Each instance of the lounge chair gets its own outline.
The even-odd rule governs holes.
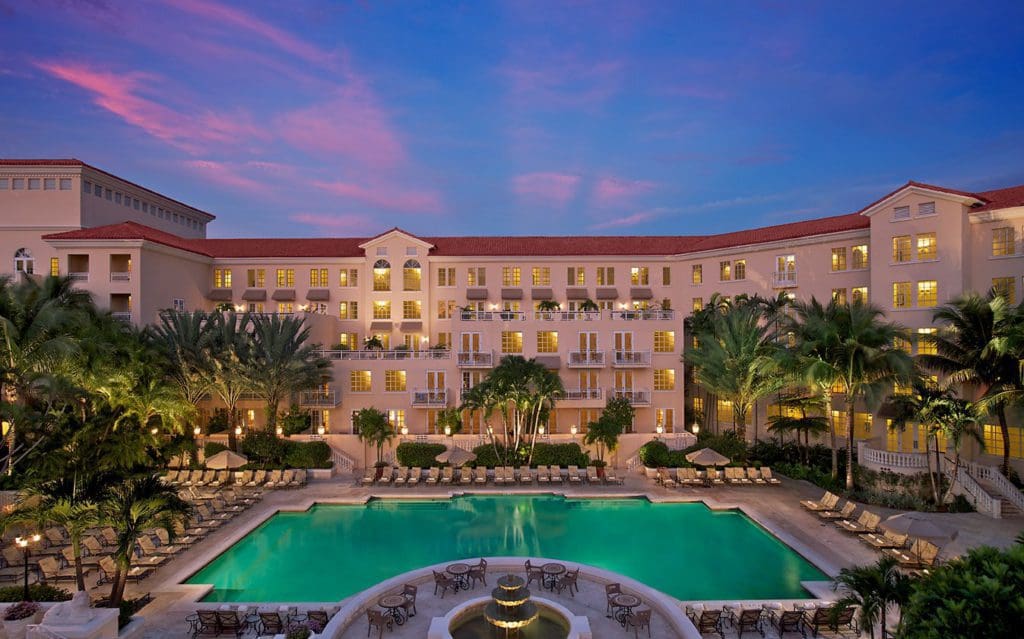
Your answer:
[[[804,616],[802,610],[781,610],[779,611],[771,611],[769,618],[771,624],[776,630],[780,638],[787,633],[792,633],[799,632],[803,634]]]
[[[293,469],[283,471],[282,478],[279,488],[294,488],[298,486],[296,479],[297,470]]]
[[[94,536],[90,535],[82,538],[82,547],[90,554],[98,557],[113,553],[116,550],[116,546],[105,545],[98,539]]]
[[[762,609],[758,608],[744,608],[739,611],[739,614],[735,614],[732,623],[738,634],[738,638],[742,639],[744,632],[755,632],[762,633]]]
[[[238,479],[235,483],[239,486],[247,486],[253,480],[254,471],[250,470],[245,470],[247,471],[243,471]]]
[[[251,487],[256,487],[263,486],[266,481],[266,470],[255,470],[253,477],[249,482],[246,482],[246,486]]]
[[[445,466],[442,470],[442,474],[440,480],[440,484],[451,484],[453,480],[453,473],[454,471],[452,466]]]
[[[432,466],[429,470],[425,483],[430,484],[437,484],[439,480],[440,468],[436,466]]]
[[[494,469],[494,481],[493,479],[495,485],[503,484],[506,482],[505,477],[504,471],[504,467],[500,466],[495,466]]]
[[[736,484],[747,485],[754,483],[749,479],[747,477],[744,469],[739,467],[734,467],[733,472],[732,483]]]
[[[306,469],[296,469],[294,472],[294,478],[291,484],[296,487],[301,487],[306,485],[308,481],[308,475]]]
[[[723,479],[727,485],[728,484],[738,483],[735,474],[735,468],[730,467],[727,467],[722,470]]]
[[[571,484],[580,484],[582,480],[581,480],[578,466],[570,465],[568,468],[568,479]]]
[[[537,465],[537,480],[539,484],[550,483],[551,479],[546,465]]]
[[[522,484],[533,484],[533,476],[530,467],[527,465],[521,465],[519,473],[519,482]]]
[[[167,531],[161,528],[157,528],[154,532],[162,548],[174,545],[180,546],[182,549],[186,549],[199,540],[199,538],[194,536],[184,535],[179,536],[172,541],[170,536]]]
[[[99,562],[100,578],[97,585],[105,583],[111,582],[117,570],[117,565],[112,557],[106,556],[101,558]],[[156,568],[149,566],[138,566],[132,565],[129,570],[127,576],[129,580],[134,580],[138,583],[142,579],[148,577]]]
[[[771,468],[762,466],[760,470],[761,477],[767,484],[772,485],[780,485],[781,481],[773,475]]]
[[[896,559],[899,563],[900,567],[907,569],[922,569],[932,567],[936,562],[940,549],[934,544],[922,539],[915,539],[909,549],[887,549],[883,550],[884,553]]]
[[[486,484],[487,480],[487,468],[484,466],[478,466],[475,470],[474,482],[481,485]]]
[[[394,474],[394,470],[390,466],[386,466],[382,468],[381,474],[377,482],[382,485],[389,485],[391,482]]]
[[[625,481],[617,476],[614,468],[606,465],[605,470],[605,479],[606,483],[613,484],[621,484]]]
[[[586,466],[586,479],[588,483],[593,484],[601,484],[601,479],[597,470],[596,466]]]
[[[515,470],[515,468],[511,466],[505,466],[504,468],[505,472],[506,484],[515,484],[517,481]]]
[[[855,632],[858,631],[854,613],[856,609],[850,605],[837,610],[835,606],[818,607],[812,611],[808,610],[804,612],[804,623],[812,632],[812,636],[817,636],[822,627],[828,629],[835,633],[839,632],[840,628],[849,629]]]
[[[658,477],[657,482],[667,488],[673,488],[677,485],[670,472],[667,468],[658,468]]]
[[[805,500],[800,501],[800,504],[806,509],[814,512],[831,510],[838,504],[839,496],[827,490],[819,501]]]
[[[846,532],[857,534],[872,533],[877,531],[882,517],[865,509],[856,521],[852,521],[848,519],[838,520],[834,522],[837,527]]]
[[[275,489],[281,487],[282,479],[283,474],[281,470],[271,470],[264,485],[267,489]]]
[[[224,470],[217,472],[214,478],[209,485],[212,487],[221,487],[230,483],[231,483],[231,471],[227,470]]]
[[[463,466],[460,470],[459,483],[463,485],[468,485],[472,483],[473,479],[473,469],[468,466]]]
[[[285,624],[281,617],[280,613],[276,611],[270,612],[262,611],[258,613],[259,618],[258,633],[260,636],[267,635],[285,634]]]
[[[750,483],[758,485],[767,485],[766,481],[762,478],[760,473],[758,469],[753,467],[748,467],[746,470],[746,476]]]
[[[75,562],[74,550],[70,545],[62,549],[60,554],[63,558],[63,561],[65,565],[73,567]],[[92,555],[84,551],[80,556],[80,560],[83,566],[89,566],[94,568],[98,566],[100,557]],[[20,576],[22,571],[17,571]]]
[[[405,485],[408,479],[409,469],[405,466],[399,466],[396,474],[392,483],[396,486],[401,486]]]
[[[166,475],[161,476],[161,480],[163,483],[170,484],[176,483],[180,471],[175,470],[173,471],[169,471]]]
[[[563,480],[560,466],[549,466],[550,482],[552,483],[561,483]]]
[[[696,486],[703,485],[703,480],[699,477],[695,468],[689,467],[677,469],[677,479],[682,485]]]
[[[906,546],[909,536],[905,534],[900,534],[885,530],[883,534],[871,533],[862,534],[859,536],[861,540],[868,545],[879,550],[886,549],[900,549]]]
[[[706,472],[706,475],[709,482],[714,485],[724,485],[724,480],[721,471],[713,468],[709,468]]]
[[[724,619],[722,609],[694,609],[687,611],[687,615],[698,631],[702,635],[712,633],[717,634],[724,639],[723,623]]]
[[[143,535],[135,539],[144,556],[172,556],[183,550],[183,546],[174,545],[166,546],[156,546],[148,535]]]
[[[841,510],[835,510],[817,511],[816,513],[819,518],[828,520],[843,519],[850,519],[856,510],[857,506],[854,502],[848,500]]]
[[[412,486],[416,485],[420,482],[422,475],[422,467],[413,467],[410,472],[410,474],[407,481],[407,485]]]
[[[70,582],[77,581],[76,572],[75,567],[61,567],[59,560],[55,557],[49,556],[39,558],[38,567],[43,581],[47,583]],[[84,574],[88,574],[92,570],[83,566]]]

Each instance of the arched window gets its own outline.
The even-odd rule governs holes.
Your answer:
[[[381,259],[376,261],[373,267],[373,279],[374,283],[373,288],[374,291],[390,291],[391,269],[390,263],[387,260]]]
[[[403,267],[403,289],[406,291],[417,291],[421,290],[421,268],[420,264],[417,260],[411,259],[406,261]]]
[[[15,252],[14,261],[15,272],[19,273],[34,274],[34,259],[30,251],[25,248],[20,248]]]

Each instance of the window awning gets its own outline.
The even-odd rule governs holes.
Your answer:
[[[207,299],[220,302],[231,301],[232,297],[232,289],[228,288],[214,288],[209,291],[207,295]]]
[[[242,300],[247,301],[265,301],[267,298],[267,294],[265,289],[246,289],[242,296]]]
[[[423,325],[423,321],[404,321],[400,323],[400,331],[406,333],[417,333],[422,331]]]
[[[522,289],[518,288],[502,288],[501,295],[502,300],[521,300],[523,297],[523,293]]]
[[[547,300],[549,301],[554,299],[554,294],[552,288],[531,288],[531,298],[534,300]]]
[[[586,288],[574,287],[570,287],[566,289],[567,300],[584,300],[588,299],[588,292]]]
[[[466,291],[466,299],[476,301],[487,300],[489,296],[488,288],[481,288],[468,288]]]
[[[272,296],[272,300],[277,301],[294,301],[296,298],[296,293],[294,289],[278,289],[273,292]]]
[[[370,331],[381,332],[391,332],[393,325],[391,321],[372,321],[370,327]]]
[[[616,288],[598,287],[596,290],[596,298],[599,300],[608,300],[617,299],[619,295]]]
[[[328,301],[330,298],[330,293],[329,289],[323,288],[312,288],[307,291],[306,298],[309,301]]]
[[[653,298],[653,293],[650,288],[640,287],[632,287],[630,290],[630,295],[631,299],[638,300],[648,300]]]

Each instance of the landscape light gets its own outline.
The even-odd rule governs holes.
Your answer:
[[[318,435],[322,436],[326,433],[324,426],[322,425],[317,428],[317,431]]]

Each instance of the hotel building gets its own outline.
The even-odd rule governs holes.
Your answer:
[[[461,391],[479,382],[504,354],[534,357],[561,376],[567,391],[546,429],[552,438],[567,438],[597,417],[608,396],[627,396],[637,409],[632,435],[624,437],[618,460],[621,464],[660,429],[668,439],[687,429],[684,406],[707,410],[685,394],[681,356],[684,347],[683,318],[713,295],[751,294],[870,300],[909,331],[908,350],[926,352],[934,308],[965,292],[998,289],[1015,301],[1024,287],[1024,185],[976,193],[910,182],[853,213],[716,235],[583,237],[424,237],[395,228],[369,238],[261,239],[207,239],[206,228],[214,216],[76,160],[1,160],[0,165],[0,254],[9,256],[4,271],[70,276],[102,306],[135,325],[156,322],[160,311],[230,308],[259,313],[302,313],[333,364],[333,380],[295,399],[343,450],[364,456],[351,434],[353,411],[375,405],[413,437],[437,436],[436,411],[459,404]],[[882,452],[915,453],[924,450],[924,434],[915,428],[893,434],[865,409],[854,423],[855,436]],[[969,456],[994,465],[1003,448],[998,426],[985,426],[986,452],[968,451]],[[1024,472],[1024,429],[1014,420],[1010,455]],[[242,407],[249,426],[259,427],[264,415],[256,401]],[[772,407],[763,402],[751,417],[762,435]],[[722,425],[731,424],[731,407],[721,402],[713,410]],[[478,418],[467,420],[463,436],[480,437]],[[384,349],[369,351],[362,347],[373,336]],[[833,416],[845,430],[845,416],[837,403]]]

